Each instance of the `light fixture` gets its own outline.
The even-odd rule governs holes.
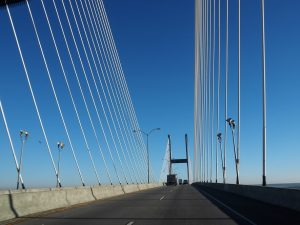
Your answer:
[[[232,118],[228,118],[226,121],[228,122],[229,126],[233,128],[234,130],[235,128],[235,122]]]
[[[58,141],[60,142],[57,142],[57,146],[59,149],[63,149],[65,146],[65,145],[62,141]]]
[[[217,136],[217,138],[219,142],[220,144],[222,140],[222,133],[218,133]]]

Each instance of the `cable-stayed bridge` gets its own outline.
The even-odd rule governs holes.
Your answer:
[[[241,69],[240,0],[235,2],[216,0],[195,0],[195,95],[193,160],[189,155],[186,135],[186,159],[177,159],[171,153],[171,140],[169,136],[160,179],[155,174],[149,158],[148,136],[154,129],[147,133],[141,130],[114,39],[103,0],[23,0],[15,1],[3,0],[1,4],[2,31],[7,42],[6,51],[1,51],[4,60],[1,69],[1,93],[0,104],[1,126],[1,158],[5,158],[4,165],[6,176],[1,178],[0,190],[0,219],[3,223],[40,224],[300,224],[299,191],[267,187],[266,154],[267,149],[266,140],[266,66],[264,0],[260,0],[261,29],[262,91],[263,106],[262,111],[262,186],[240,185],[240,137]],[[228,113],[229,37],[229,3],[237,5],[237,34],[234,38],[238,47],[237,62],[237,118],[231,118]],[[166,186],[168,174],[173,174],[172,163],[187,162],[188,185]],[[232,141],[236,184],[227,184],[228,143]],[[221,110],[220,100],[224,96],[225,122],[220,119]],[[225,50],[225,72],[221,71],[221,51]],[[224,74],[224,94],[220,89]],[[221,29],[225,29],[225,39],[222,40]],[[144,133],[147,137],[147,143],[144,142]]]
[[[118,56],[116,50],[103,6],[98,2],[69,2],[69,10],[64,2],[58,3],[54,1],[51,3],[42,1],[41,5],[46,20],[44,25],[48,27],[50,34],[48,42],[54,50],[53,55],[47,57],[47,43],[43,43],[42,34],[43,30],[38,29],[37,20],[34,16],[31,1],[17,7],[28,10],[37,45],[40,51],[41,63],[51,87],[49,94],[53,95],[55,100],[53,107],[57,108],[59,115],[58,120],[63,125],[59,128],[65,132],[64,142],[71,152],[78,175],[83,186],[85,185],[85,180],[81,170],[74,142],[70,130],[71,125],[67,123],[66,115],[64,111],[65,100],[70,101],[75,117],[73,123],[77,123],[82,138],[98,184],[102,183],[94,163],[94,154],[100,154],[105,170],[105,175],[110,183],[142,183],[144,178],[140,173],[144,173],[146,158],[144,141],[143,143],[141,133],[133,133],[132,129],[139,130],[138,123]],[[55,176],[60,187],[62,185],[57,166],[54,161],[53,150],[60,139],[50,142],[47,131],[55,127],[46,128],[45,121],[48,115],[41,112],[41,108],[44,101],[43,96],[39,97],[33,79],[34,74],[27,62],[26,54],[21,42],[22,33],[18,32],[17,25],[13,15],[13,10],[7,4],[6,8],[27,83],[34,106],[35,112],[43,135],[41,141],[45,146],[50,158]],[[93,137],[97,147],[92,153],[86,127],[91,128]],[[23,136],[21,132],[19,138],[23,139],[22,146],[25,150],[31,137],[37,135],[28,131],[29,135]],[[6,121],[5,112],[5,100],[3,100],[1,111],[6,125],[8,135],[10,136],[9,125]],[[61,86],[55,82],[55,73],[60,73],[62,79],[56,81],[63,82]],[[57,64],[58,68],[50,68],[53,58]],[[52,19],[56,15],[58,27],[54,27]],[[58,89],[64,89],[64,98],[59,96]],[[20,161],[15,157],[15,162],[18,171]],[[11,150],[15,156],[16,152],[12,141]],[[47,11],[51,6],[55,14],[51,14]],[[60,48],[59,41],[64,45],[64,49]],[[108,155],[104,155],[104,150],[108,152]],[[109,159],[111,166],[107,165]],[[23,186],[25,181],[21,178]],[[88,123],[83,123],[84,118]],[[52,6],[45,5],[52,4]]]

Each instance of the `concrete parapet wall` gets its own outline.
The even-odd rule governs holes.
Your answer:
[[[119,186],[99,186],[91,187],[91,192],[94,198],[98,200],[111,197],[120,195],[124,194],[124,192],[121,186],[117,185]]]
[[[161,186],[161,184],[146,184],[134,185],[108,185],[88,187],[75,187],[59,188],[37,189],[18,190],[6,191],[0,191],[0,221],[3,221],[36,213],[67,207],[74,205],[93,201],[111,197],[139,191]]]
[[[140,184],[139,187],[140,190],[143,190],[148,189],[148,184]]]
[[[138,186],[139,185],[131,184],[129,185],[125,185],[124,188],[124,192],[126,193],[130,193],[135,192],[140,190]]]
[[[162,186],[162,184],[155,183],[151,183],[149,184],[140,184],[139,187],[140,190],[144,190],[148,189]]]
[[[232,193],[243,196],[247,197],[267,203],[284,207],[295,210],[300,211],[300,190],[280,188],[258,186],[248,185],[223,184],[209,183],[196,183],[193,185],[200,185],[211,188]]]

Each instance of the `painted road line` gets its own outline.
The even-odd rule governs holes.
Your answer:
[[[133,225],[135,223],[132,221],[126,224],[127,225]]]
[[[256,224],[244,216],[233,209],[222,202],[206,192],[207,191],[203,191],[201,188],[201,192],[202,192],[206,195],[210,197],[210,198],[214,200],[224,207],[231,211],[231,212],[235,214],[241,218],[249,223],[249,224],[256,225]]]
[[[162,200],[166,197],[164,196],[163,196],[159,199]]]

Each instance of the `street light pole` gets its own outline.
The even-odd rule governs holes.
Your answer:
[[[57,185],[55,186],[59,187],[59,181],[60,169],[60,165],[61,151],[65,146],[65,145],[62,141],[58,141],[60,142],[57,142],[58,154],[58,168],[57,166],[58,170],[57,181]]]
[[[149,185],[150,181],[150,164],[149,149],[149,137],[152,132],[157,130],[157,131],[162,129],[158,128],[155,128],[149,131],[150,132],[145,132],[139,129],[140,130],[133,130],[134,133],[139,132],[140,132],[146,136],[146,140],[147,156],[147,180]]]
[[[148,185],[150,183],[150,179],[149,174],[150,174],[149,167],[150,162],[149,157],[149,134],[146,135],[147,139],[147,167],[148,171],[147,169],[148,179]]]
[[[232,133],[233,144],[234,150],[234,154],[236,170],[236,183],[238,186],[239,182],[239,161],[238,154],[236,149],[235,138],[235,126],[236,128],[235,121],[231,118],[229,118],[225,121],[227,121],[231,129]]]
[[[23,157],[24,146],[28,138],[29,134],[26,130],[22,130],[20,131],[21,145],[21,149],[20,158],[18,171],[17,188],[18,190],[19,188],[19,186],[21,178],[21,171],[22,167]]]

